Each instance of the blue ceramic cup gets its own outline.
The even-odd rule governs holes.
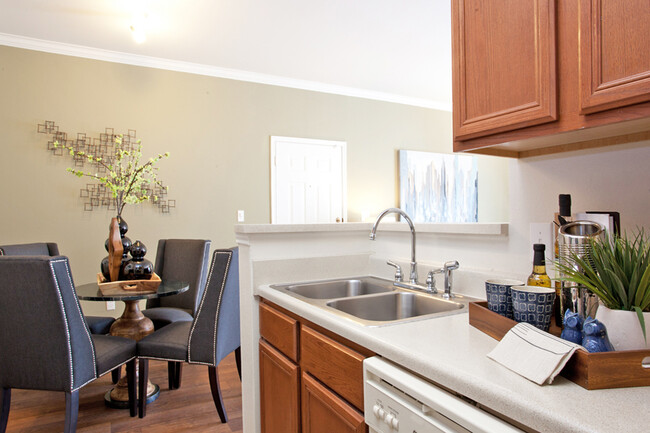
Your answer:
[[[555,297],[555,290],[551,288],[536,286],[518,286],[512,288],[512,302],[515,322],[525,322],[545,331],[549,329],[551,317],[553,313],[553,305]]]
[[[521,281],[509,279],[490,279],[485,282],[487,303],[490,310],[508,318],[514,319],[511,297],[511,288],[514,286],[523,286],[525,283]]]

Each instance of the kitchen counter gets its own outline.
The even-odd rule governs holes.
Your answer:
[[[650,387],[626,388],[588,391],[560,376],[550,385],[539,386],[487,358],[486,354],[496,346],[497,341],[469,325],[467,313],[377,327],[366,327],[332,314],[318,307],[271,288],[267,284],[257,287],[255,294],[369,349],[378,354],[443,386],[453,390],[533,429],[546,432],[570,431],[575,432],[648,432],[647,412],[650,399]]]
[[[559,376],[552,385],[539,386],[521,377],[487,358],[486,354],[496,346],[497,341],[470,326],[466,314],[379,327],[366,327],[330,314],[319,308],[270,288],[270,284],[370,275],[391,279],[395,270],[386,265],[387,258],[408,269],[411,238],[404,223],[388,223],[380,225],[375,242],[368,240],[371,223],[340,223],[336,224],[283,226],[271,225],[237,225],[235,231],[240,251],[240,291],[242,370],[242,404],[243,432],[249,433],[261,432],[259,390],[259,301],[263,297],[398,364],[533,429],[546,432],[631,432],[648,430],[647,412],[650,401],[650,387],[588,391]],[[487,278],[525,278],[530,271],[528,240],[524,242],[526,249],[519,251],[511,245],[529,234],[510,230],[504,225],[468,228],[464,234],[455,226],[438,225],[417,232],[417,258],[420,276],[449,260],[458,260],[461,268],[453,273],[455,291],[476,297],[485,297],[483,281]]]

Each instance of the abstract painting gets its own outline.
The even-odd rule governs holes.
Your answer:
[[[440,222],[455,223],[478,222],[478,183],[477,160],[475,156],[467,155],[445,154],[417,151],[399,150],[400,203],[400,208],[410,216],[414,222]]]

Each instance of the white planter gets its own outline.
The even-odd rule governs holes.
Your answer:
[[[606,326],[609,339],[614,347],[616,351],[650,349],[650,312],[643,313],[645,322],[646,334],[649,338],[645,341],[636,311],[612,310],[600,304],[596,313],[596,318]]]

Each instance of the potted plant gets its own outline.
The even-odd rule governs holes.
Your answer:
[[[587,288],[598,297],[600,303],[595,317],[607,326],[609,338],[616,350],[630,350],[650,348],[648,336],[650,332],[650,242],[642,228],[632,238],[618,236],[590,239],[590,253],[583,257],[571,252],[558,263],[559,270],[564,274],[564,278]]]

